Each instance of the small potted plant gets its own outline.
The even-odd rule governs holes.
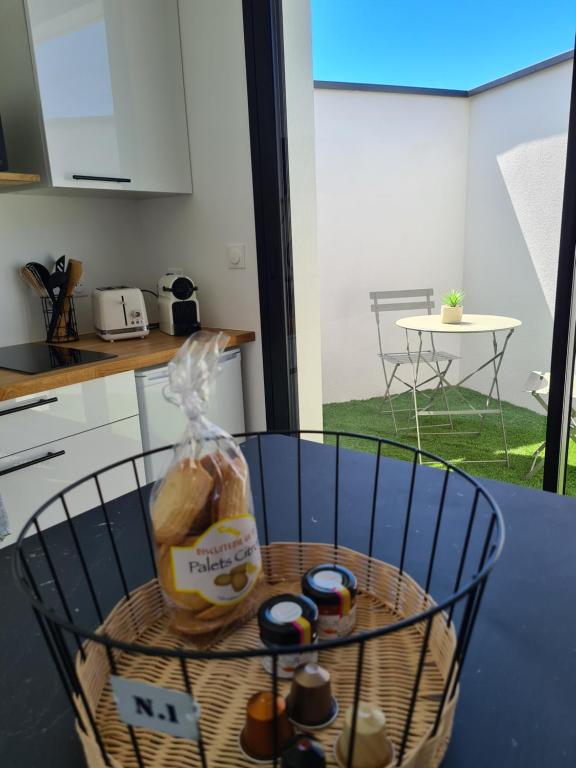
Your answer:
[[[461,322],[463,313],[463,306],[464,292],[453,289],[443,297],[443,303],[441,309],[441,323],[455,324]]]

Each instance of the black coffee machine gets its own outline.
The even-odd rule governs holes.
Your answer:
[[[8,164],[5,143],[2,128],[1,117],[0,119],[0,172],[7,171],[8,169]]]

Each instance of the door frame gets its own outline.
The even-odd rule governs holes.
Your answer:
[[[293,271],[291,234],[286,99],[285,91],[282,10],[282,0],[243,0],[244,33],[257,254],[267,429],[272,430],[298,430],[299,425]]]
[[[291,239],[288,149],[282,14],[282,0],[243,0],[244,31],[257,250],[267,425],[269,430],[299,429],[293,270]],[[543,490],[565,493],[567,463],[572,410],[572,393],[576,348],[576,56],[573,67],[564,192],[554,317]]]
[[[576,335],[576,56],[573,63],[570,112],[567,141],[567,149],[563,203],[552,344],[550,387],[549,394],[543,486],[544,490],[565,493],[572,410],[572,397]]]

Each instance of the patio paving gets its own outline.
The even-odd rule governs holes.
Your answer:
[[[454,417],[455,430],[480,430],[480,435],[451,435],[447,429],[445,434],[425,435],[432,428],[422,431],[422,447],[459,466],[474,475],[541,489],[542,479],[542,468],[531,478],[526,477],[531,465],[531,455],[544,439],[546,427],[546,416],[504,401],[503,405],[510,456],[510,467],[497,463],[487,464],[463,463],[463,459],[476,460],[502,458],[504,454],[499,415],[486,416],[483,420],[476,416]],[[416,431],[403,431],[395,436],[391,416],[382,410],[389,407],[380,397],[324,405],[324,429],[335,430],[386,437],[411,445],[416,446]],[[567,494],[576,495],[576,445],[570,444]],[[485,396],[474,390],[461,387],[461,391],[474,406],[483,407]],[[347,439],[341,443],[347,448],[376,451],[375,447],[361,440]],[[412,404],[412,394],[406,391],[394,401],[396,408],[410,408]],[[404,459],[409,458],[405,451],[387,446],[382,454]],[[412,426],[414,422],[408,411],[398,415],[398,425],[402,427]],[[434,423],[432,416],[425,423]]]

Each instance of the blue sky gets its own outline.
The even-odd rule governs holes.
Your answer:
[[[314,79],[464,89],[469,89],[573,48],[576,29],[576,0],[312,0]]]

